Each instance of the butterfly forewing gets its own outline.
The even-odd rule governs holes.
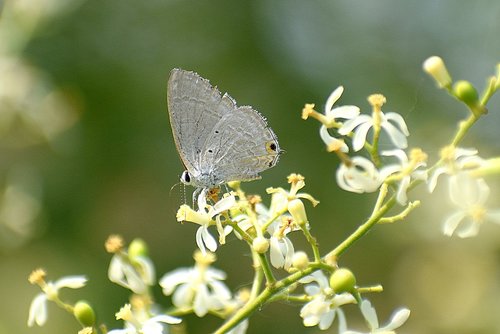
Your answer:
[[[232,112],[235,108],[235,104],[232,98],[226,95],[223,98],[218,90],[210,85],[209,81],[192,72],[179,69],[172,69],[168,85],[168,90],[167,97],[169,114],[174,140],[181,158],[185,166],[191,173],[195,170],[200,170],[200,158],[206,139],[210,134],[213,128],[225,114]]]

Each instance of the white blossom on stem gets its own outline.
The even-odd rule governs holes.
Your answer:
[[[360,156],[356,156],[351,159],[348,164],[344,162],[338,167],[336,174],[337,184],[343,189],[347,191],[358,193],[373,192],[377,190],[383,182],[384,178],[370,160]]]
[[[303,324],[307,327],[318,326],[319,329],[324,330],[328,329],[332,324],[336,317],[339,319],[339,330],[346,327],[345,322],[345,317],[342,310],[339,307],[343,305],[356,302],[354,298],[350,293],[335,294],[329,285],[327,278],[322,271],[317,271],[305,277],[300,280],[301,283],[312,283],[314,284],[309,284],[304,287],[306,294],[313,299],[304,305],[300,311],[300,315],[303,319]]]
[[[232,194],[220,200],[212,206],[206,205],[206,193],[203,189],[198,199],[198,211],[195,211],[186,205],[182,205],[177,212],[177,222],[187,221],[192,222],[200,225],[196,233],[196,242],[200,250],[205,253],[207,248],[214,253],[218,248],[216,240],[208,231],[209,226],[216,225],[219,235],[219,243],[225,243],[225,236],[231,232],[232,228],[228,226],[223,227],[220,217],[220,214],[231,209],[236,203],[235,196]]]
[[[437,184],[439,177],[444,174],[453,175],[459,172],[467,169],[476,168],[484,165],[485,161],[477,155],[478,151],[475,149],[468,149],[451,146],[447,146],[441,150],[440,154],[443,161],[443,164],[436,168],[428,178],[427,183],[429,192],[433,192]]]
[[[407,147],[407,136],[409,136],[409,132],[406,124],[402,116],[393,112],[384,113],[381,109],[382,106],[385,102],[385,97],[379,94],[373,94],[368,99],[373,107],[372,115],[363,114],[356,117],[345,122],[343,126],[339,130],[340,135],[347,135],[352,132],[354,133],[352,143],[354,151],[359,151],[365,144],[368,132],[371,128],[376,127],[385,130],[393,144],[398,148],[403,149]]]
[[[381,174],[384,176],[394,175],[398,178],[399,182],[396,198],[399,204],[406,205],[408,200],[407,193],[408,188],[412,179],[426,179],[426,173],[418,168],[426,166],[425,160],[427,156],[419,149],[412,150],[409,159],[406,153],[402,150],[397,149],[395,150],[383,151],[380,155],[387,156],[391,156],[395,157],[399,160],[399,164],[393,164],[382,167]]]
[[[202,317],[210,311],[221,310],[231,299],[231,293],[222,281],[226,278],[226,274],[222,271],[209,266],[215,261],[215,255],[208,252],[204,254],[200,251],[195,253],[196,266],[189,268],[180,268],[166,274],[161,278],[159,284],[163,288],[163,292],[166,296],[173,294],[172,301],[175,306],[181,309],[192,309],[197,316]]]
[[[449,193],[452,203],[457,207],[457,211],[449,216],[445,221],[443,227],[443,233],[448,236],[453,235],[457,230],[457,235],[462,238],[471,237],[477,235],[480,227],[485,221],[491,221],[500,224],[500,209],[490,210],[485,206],[490,193],[490,189],[484,180],[480,178],[474,178],[463,172],[450,177],[449,188]]]
[[[49,281],[47,282],[44,281],[45,272],[38,270],[33,272],[30,277],[30,281],[32,284],[36,284],[40,286],[43,292],[38,294],[33,300],[30,306],[28,319],[27,323],[30,328],[35,324],[42,326],[46,323],[48,315],[47,308],[47,301],[55,301],[59,299],[59,289],[66,288],[77,289],[85,286],[87,279],[83,276],[69,276],[63,277],[54,282]]]

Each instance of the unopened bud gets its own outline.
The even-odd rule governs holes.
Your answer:
[[[259,236],[255,238],[252,243],[252,247],[257,253],[262,254],[266,252],[269,248],[269,242],[266,238],[262,236]]]
[[[351,293],[355,291],[356,279],[353,273],[349,269],[343,268],[339,268],[333,272],[333,273],[330,277],[330,286],[337,294],[345,292],[351,292]]]
[[[73,313],[75,317],[83,326],[88,327],[93,327],[95,323],[96,318],[95,313],[91,306],[85,301],[78,301],[75,305],[73,309]]]
[[[454,84],[453,89],[455,96],[469,106],[472,107],[476,106],[479,102],[478,94],[476,90],[473,85],[469,82],[464,80],[460,80]]]
[[[452,80],[450,75],[444,63],[443,59],[437,56],[433,56],[424,61],[423,66],[424,71],[428,73],[430,76],[434,78],[440,88],[449,88],[451,84]]]
[[[309,260],[307,255],[305,252],[301,251],[298,251],[294,253],[292,260],[292,266],[300,270],[303,270],[307,268],[309,264]]]
[[[308,221],[305,209],[303,202],[299,199],[292,199],[288,204],[288,210],[292,216],[297,225],[302,226],[308,223]]]
[[[128,248],[128,253],[131,258],[134,258],[138,256],[148,256],[148,249],[147,245],[144,240],[143,240],[139,238],[135,238],[130,244]]]

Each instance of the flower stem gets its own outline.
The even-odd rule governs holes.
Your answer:
[[[380,209],[373,213],[367,221],[360,226],[347,238],[334,249],[323,258],[338,258],[342,254],[353,244],[359,239],[367,233],[372,227],[378,223],[385,213],[389,211],[396,203],[396,199],[394,194]]]
[[[283,279],[267,286],[256,298],[251,300],[235,313],[233,317],[231,318],[213,333],[216,334],[221,334],[226,333],[237,325],[242,321],[247,318],[255,311],[260,308],[270,300],[274,295],[279,294],[282,290],[306,276],[319,269],[323,269],[328,266],[322,263],[312,263],[309,267],[301,271],[291,274]]]

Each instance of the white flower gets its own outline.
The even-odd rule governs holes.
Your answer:
[[[490,220],[496,223],[500,224],[500,209],[488,210],[485,205],[490,193],[490,189],[483,179],[475,179],[465,173],[460,173],[451,177],[449,181],[449,193],[452,203],[457,206],[458,210],[447,218],[443,226],[443,233],[449,237],[455,232],[459,225],[464,225],[456,234],[462,238],[471,237],[477,235],[480,225],[485,221]]]
[[[312,300],[303,306],[300,312],[300,315],[303,319],[304,326],[309,327],[318,325],[319,329],[324,330],[328,329],[337,316],[339,320],[339,333],[341,328],[345,328],[345,317],[342,310],[339,307],[345,304],[354,303],[356,299],[349,293],[335,294],[329,286],[327,277],[321,271],[317,271],[312,274],[300,280],[301,283],[306,283],[315,282],[315,284],[306,285],[304,289],[307,294],[312,297]]]
[[[417,171],[418,168],[426,166],[425,159],[425,154],[419,149],[412,150],[412,159],[409,160],[407,155],[403,150],[395,149],[397,150],[384,151],[380,154],[384,156],[393,156],[399,159],[400,164],[393,164],[383,167],[381,171],[381,175],[386,177],[395,173],[399,173],[399,184],[396,196],[397,202],[405,206],[408,200],[406,193],[411,181],[412,177],[416,179],[425,179],[426,175],[424,171]]]
[[[191,268],[180,268],[164,275],[161,279],[159,283],[162,288],[165,295],[170,295],[173,293],[172,301],[175,306],[181,309],[186,309],[193,308],[194,312],[197,316],[202,317],[208,312],[212,310],[221,310],[224,306],[231,298],[231,294],[229,290],[222,281],[226,278],[226,274],[222,271],[209,267],[211,262],[210,257],[214,258],[212,253],[201,254],[201,252],[195,255],[196,263],[195,267]]]
[[[395,146],[402,149],[407,148],[407,141],[406,137],[410,135],[405,122],[399,114],[392,112],[385,114],[380,110],[374,112],[380,119],[380,127],[386,131],[390,139]],[[354,134],[352,143],[354,151],[359,151],[365,144],[368,131],[374,126],[376,118],[374,116],[364,115],[360,115],[355,118],[348,121],[339,129],[339,134],[346,135],[354,130]]]
[[[399,328],[405,323],[408,318],[410,314],[410,309],[402,308],[395,312],[392,317],[390,323],[380,328],[377,316],[376,311],[368,300],[362,300],[360,307],[361,311],[367,323],[370,330],[367,334],[396,334],[395,329]],[[348,330],[341,333],[345,334],[365,334],[362,332]]]
[[[472,168],[479,167],[485,163],[485,161],[477,155],[477,149],[470,149],[458,148],[451,146],[449,146],[442,149],[440,154],[444,164],[437,167],[428,179],[428,190],[432,193],[436,187],[439,176],[443,174],[453,175],[463,170]]]
[[[325,117],[322,125],[320,129],[320,136],[331,152],[335,148],[340,147],[341,152],[348,152],[348,147],[343,141],[336,138],[330,135],[327,128],[331,128],[336,122],[336,118],[352,119],[358,116],[360,112],[359,107],[350,105],[337,107],[335,109],[333,106],[341,96],[343,92],[343,87],[339,85],[330,95],[327,100],[325,107]]]
[[[126,254],[118,253],[112,257],[108,271],[108,277],[111,281],[120,285],[138,294],[143,294],[147,292],[148,286],[154,285],[155,281],[155,271],[154,266],[151,260],[144,256],[137,256],[132,259],[130,259]]]
[[[371,161],[363,157],[358,156],[351,159],[351,163],[348,167],[345,163],[341,164],[337,170],[336,177],[338,185],[344,190],[357,193],[372,192],[376,191],[380,186],[384,179]]]
[[[117,329],[109,331],[108,334],[163,334],[168,332],[164,330],[166,324],[177,324],[181,322],[181,319],[174,317],[166,315],[158,315],[142,321],[135,317],[131,309],[130,304],[127,304],[117,313],[115,318],[125,320],[125,329]]]
[[[271,236],[270,241],[270,256],[271,264],[276,268],[283,268],[287,270],[291,267],[294,250],[293,244],[287,236],[289,232],[300,230],[300,227],[294,223],[290,216],[283,215],[282,219],[276,221],[269,226],[268,232]]]
[[[196,242],[200,250],[205,253],[207,248],[214,253],[217,249],[217,243],[214,237],[209,233],[208,228],[209,226],[214,224],[213,220],[215,217],[215,222],[219,235],[219,243],[224,244],[225,242],[225,236],[231,232],[232,228],[229,226],[222,227],[222,223],[220,219],[220,214],[225,211],[230,210],[236,203],[235,196],[231,195],[223,198],[212,206],[206,205],[206,191],[204,188],[203,190],[198,198],[198,211],[194,211],[188,205],[182,205],[177,212],[177,221],[188,221],[196,223],[200,225],[196,233]],[[208,212],[206,209],[208,207]]]
[[[41,285],[43,292],[37,295],[33,300],[30,307],[27,325],[31,328],[35,323],[39,326],[44,325],[47,319],[47,300],[52,301],[58,299],[59,290],[62,288],[69,288],[76,289],[85,286],[87,279],[83,276],[68,276],[60,279],[55,282],[46,282],[45,284]]]

